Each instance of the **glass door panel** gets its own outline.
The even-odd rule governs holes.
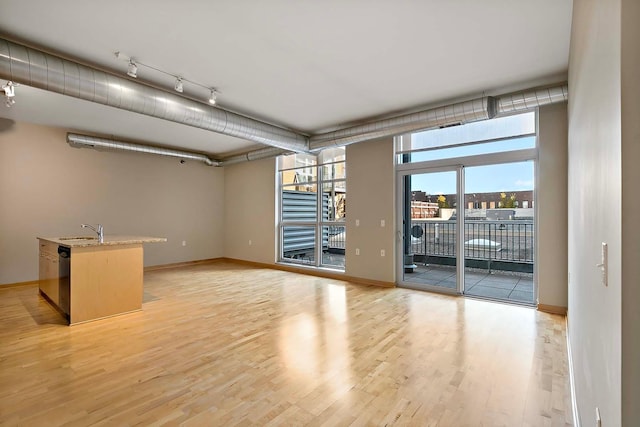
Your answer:
[[[409,173],[401,176],[402,196],[402,266],[401,285],[412,288],[438,290],[455,293],[462,292],[458,280],[457,264],[458,241],[456,208],[459,170],[455,169],[435,172]]]
[[[528,304],[535,304],[533,275],[534,267],[534,176],[534,161],[522,162],[470,167],[465,168],[465,176],[464,215],[465,219],[464,240],[465,276],[465,294],[486,298]]]

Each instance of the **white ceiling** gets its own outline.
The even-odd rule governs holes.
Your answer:
[[[118,50],[144,63],[219,90],[219,106],[259,119],[309,134],[317,133],[449,100],[562,81],[567,73],[572,0],[338,0],[320,1],[274,0],[220,1],[112,0],[99,2],[64,0],[0,0],[0,36],[125,75],[127,63],[114,57]],[[16,88],[16,104],[10,109],[0,105],[0,117],[52,125],[126,139],[195,150],[216,156],[255,148],[255,143],[23,86]],[[173,78],[140,66],[137,79],[173,90]],[[208,90],[185,83],[185,95],[207,101]]]

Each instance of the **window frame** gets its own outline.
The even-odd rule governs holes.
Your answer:
[[[346,268],[326,263],[323,259],[325,238],[325,228],[334,227],[342,227],[346,242],[346,214],[340,219],[335,218],[337,208],[334,197],[333,202],[330,201],[328,207],[333,213],[334,218],[325,218],[324,211],[325,207],[324,198],[324,191],[325,185],[330,185],[335,195],[335,188],[342,188],[346,198],[347,191],[346,152],[343,160],[334,160],[324,163],[320,163],[323,154],[319,153],[315,156],[315,164],[309,164],[308,158],[303,159],[305,164],[298,165],[295,159],[293,167],[282,168],[283,156],[279,157],[277,163],[277,186],[278,190],[277,199],[277,234],[278,238],[277,257],[277,262],[287,264],[302,265],[314,268],[324,268],[342,272]],[[315,220],[283,220],[284,201],[283,196],[285,189],[302,185],[309,186],[313,184],[316,188],[315,208],[316,206]],[[312,262],[303,258],[299,259],[284,256],[284,235],[286,227],[313,227],[315,243],[313,258]],[[283,174],[288,171],[308,168],[315,168],[316,179],[307,182],[283,184]],[[343,164],[344,172],[336,178],[335,172],[329,177],[325,178],[324,166]],[[327,242],[329,238],[329,231],[327,231]]]

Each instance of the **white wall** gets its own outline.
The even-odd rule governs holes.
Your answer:
[[[568,111],[569,133],[568,206],[568,233],[569,305],[568,320],[579,415],[583,426],[594,425],[596,407],[600,408],[603,426],[622,426],[621,413],[621,252],[622,219],[621,200],[621,62],[620,39],[621,0],[583,0],[574,2],[569,71],[569,100]],[[601,242],[609,243],[609,287],[603,286],[600,270],[596,265],[601,262]]]
[[[103,223],[106,234],[162,236],[170,240],[166,243],[145,244],[145,266],[214,258],[224,256],[222,243],[224,174],[223,169],[192,162],[181,165],[177,159],[139,154],[106,152],[71,148],[66,142],[66,130],[0,119],[0,284],[38,280],[38,244],[35,236],[88,235],[91,231],[79,228],[81,223]],[[180,245],[183,240],[187,241],[187,246]]]
[[[540,108],[538,115],[538,169],[536,201],[537,205],[538,242],[536,263],[538,288],[538,303],[543,305],[566,308],[568,303],[567,276],[567,217],[566,213],[568,197],[567,188],[567,103],[559,103]]]

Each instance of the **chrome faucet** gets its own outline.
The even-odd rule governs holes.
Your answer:
[[[82,229],[83,228],[89,228],[96,232],[98,236],[99,243],[104,243],[104,232],[102,224],[98,224],[96,228],[88,224],[81,224]]]

